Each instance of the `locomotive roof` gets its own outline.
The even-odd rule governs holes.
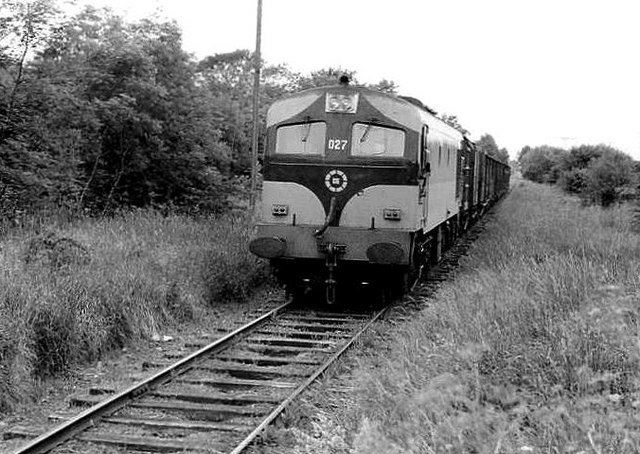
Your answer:
[[[427,124],[430,129],[434,129],[457,140],[462,140],[462,134],[457,130],[435,116],[433,111],[414,98],[402,97],[361,86],[345,85],[333,85],[307,89],[287,96],[273,103],[267,113],[267,126],[281,123],[301,112],[329,92],[352,93],[357,93],[366,99],[385,116],[389,117],[413,130],[421,131],[423,125]]]

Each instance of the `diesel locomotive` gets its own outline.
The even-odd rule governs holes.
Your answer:
[[[309,89],[275,102],[268,111],[261,202],[257,209],[256,235],[249,246],[251,252],[270,261],[289,291],[295,293],[322,288],[327,302],[334,303],[342,288],[355,287],[388,289],[398,286],[405,289],[418,279],[424,268],[438,261],[443,250],[494,201],[508,191],[510,167],[477,150],[473,142],[437,117],[416,99],[400,97],[349,84],[348,79],[342,78],[339,85]]]

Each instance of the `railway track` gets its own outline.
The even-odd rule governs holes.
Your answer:
[[[312,312],[299,310],[288,301],[173,364],[147,363],[143,367],[157,371],[148,378],[119,393],[93,388],[86,397],[75,397],[75,405],[91,405],[88,409],[44,434],[39,434],[28,428],[15,428],[7,433],[8,437],[35,437],[17,450],[15,454],[54,452],[114,452],[131,451],[154,452],[209,452],[240,453],[253,443],[287,406],[355,342],[362,333],[385,313],[386,308],[367,314]]]
[[[491,212],[465,233],[443,256],[439,264],[429,270],[424,279],[402,302],[368,314],[313,312],[297,309],[291,301],[271,310],[175,363],[145,363],[144,368],[158,370],[151,377],[119,393],[106,396],[111,390],[92,389],[88,396],[76,398],[72,403],[91,407],[43,435],[25,428],[14,428],[5,435],[11,437],[36,437],[17,450],[15,454],[55,452],[64,446],[64,452],[92,452],[87,445],[96,445],[98,451],[186,452],[241,453],[256,440],[293,400],[328,369],[359,337],[365,330],[378,320],[393,306],[389,316],[391,321],[398,322],[409,319],[429,301],[443,281],[452,280],[461,259],[492,217]]]

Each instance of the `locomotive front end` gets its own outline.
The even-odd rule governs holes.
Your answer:
[[[262,196],[258,215],[257,236],[250,244],[250,250],[255,254],[270,260],[289,289],[308,288],[318,284],[325,287],[327,302],[335,302],[336,288],[343,283],[370,283],[375,279],[388,278],[391,271],[402,270],[410,264],[412,236],[419,222],[418,203],[418,174],[415,149],[420,140],[419,130],[409,129],[403,119],[402,105],[395,97],[361,88],[342,85],[309,90],[277,102],[269,110],[267,117],[267,146],[264,160]]]

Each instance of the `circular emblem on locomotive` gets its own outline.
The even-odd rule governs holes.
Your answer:
[[[325,178],[325,184],[329,191],[334,192],[340,192],[344,190],[347,186],[348,182],[348,178],[344,172],[340,170],[335,169],[328,172]]]

